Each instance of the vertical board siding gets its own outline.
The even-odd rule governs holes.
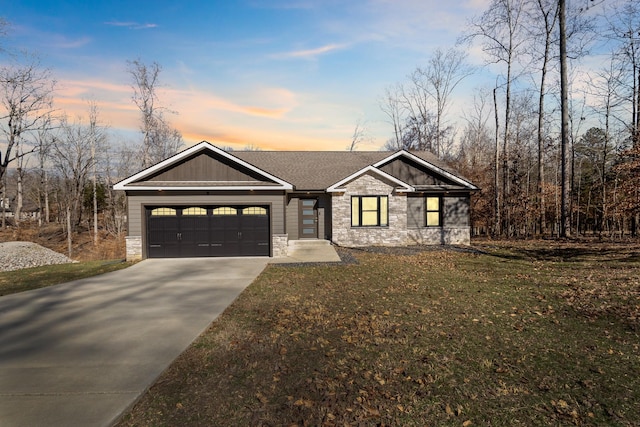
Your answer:
[[[287,230],[284,231],[288,234],[289,240],[299,240],[299,197],[290,197],[289,201],[286,208],[286,224]]]
[[[318,237],[321,239],[331,240],[331,196],[327,194],[323,194],[318,196],[318,216],[319,214],[318,223]]]
[[[407,199],[407,228],[419,228],[425,226],[425,200],[424,196],[415,197],[409,196]]]
[[[469,219],[470,213],[470,198],[468,194],[467,195],[451,196],[447,196],[443,198],[443,225],[447,227],[468,227],[470,223]]]

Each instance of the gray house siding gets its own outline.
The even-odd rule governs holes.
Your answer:
[[[470,203],[470,197],[468,193],[457,195],[442,195],[442,225],[445,227],[469,227]],[[427,193],[423,194],[419,194],[409,195],[407,202],[407,228],[420,228],[425,226],[425,198]],[[429,195],[437,195],[437,193],[429,193]]]
[[[328,194],[319,195],[318,210],[319,208],[319,226],[318,235],[320,239],[331,240],[332,236],[331,221],[332,210],[331,209],[331,196]]]
[[[161,171],[145,179],[145,181],[150,181],[156,183],[171,181],[228,181],[251,182],[259,181],[268,182],[262,176],[239,165],[232,163],[229,159],[223,158],[207,153],[199,153],[183,160],[169,169]]]
[[[290,196],[286,207],[286,231],[288,235],[289,240],[299,240],[299,228],[298,224],[299,212],[299,197],[295,196]]]
[[[423,196],[412,195],[408,195],[407,200],[407,228],[417,228],[424,227],[425,221],[425,200]]]
[[[408,159],[402,158],[398,158],[380,167],[379,169],[411,185],[456,185],[454,182],[443,177],[437,177],[431,172],[425,168]]]
[[[450,196],[445,196],[443,199],[443,222],[445,227],[467,227],[471,224],[469,223],[470,209],[470,197],[468,193],[464,195]]]

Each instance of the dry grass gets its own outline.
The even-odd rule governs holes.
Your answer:
[[[94,245],[92,233],[87,229],[72,235],[72,254],[71,258],[77,261],[87,261],[117,259],[125,259],[125,249],[124,236],[116,238],[103,232],[99,233],[98,245]],[[62,254],[68,255],[67,237],[61,225],[52,223],[39,227],[35,223],[23,222],[19,228],[12,227],[0,231],[0,242],[15,241],[26,241],[33,242]]]
[[[302,426],[384,425],[413,426],[436,425],[636,425],[640,415],[640,361],[638,312],[640,305],[640,248],[636,245],[554,245],[544,242],[512,245],[494,244],[479,247],[485,254],[432,250],[411,254],[353,251],[360,264],[339,266],[269,267],[187,351],[177,360],[124,419],[119,426],[297,425]]]

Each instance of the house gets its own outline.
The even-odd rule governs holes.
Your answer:
[[[378,245],[397,246],[416,244],[470,244],[470,194],[478,189],[473,183],[451,171],[428,152],[359,152],[293,151],[289,152],[239,151],[227,152],[204,141],[113,185],[115,190],[125,190],[128,201],[128,217],[127,258],[223,256],[285,256],[289,240],[324,239],[342,246],[352,247]]]

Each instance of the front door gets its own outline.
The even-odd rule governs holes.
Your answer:
[[[318,210],[317,208],[318,200],[309,198],[310,199],[299,199],[299,238],[318,238]]]

